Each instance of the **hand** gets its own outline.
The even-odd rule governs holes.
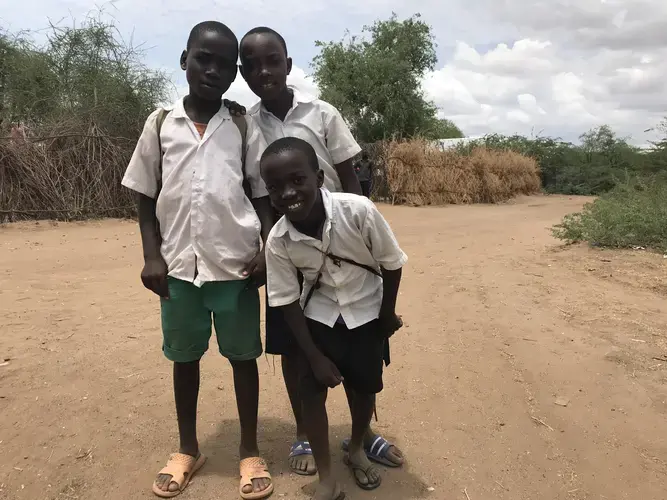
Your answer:
[[[394,313],[390,313],[392,314],[380,315],[379,319],[381,332],[386,335],[387,338],[391,337],[393,334],[403,326],[402,318]]]
[[[343,378],[335,364],[330,359],[323,355],[319,355],[315,360],[310,363],[314,374],[318,382],[330,388],[334,388],[343,382]]]
[[[229,110],[230,114],[237,116],[242,116],[246,114],[246,108],[235,101],[231,101],[227,99],[223,99],[223,105]]]
[[[246,267],[243,272],[244,277],[250,277],[255,283],[259,287],[266,283],[266,263],[264,249],[262,249],[251,261]]]
[[[168,272],[168,268],[164,260],[161,256],[156,258],[146,260],[144,267],[141,273],[141,279],[144,286],[162,298],[169,299],[169,291],[167,279]]]

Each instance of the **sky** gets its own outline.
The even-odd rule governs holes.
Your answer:
[[[491,133],[551,136],[573,141],[592,127],[608,124],[620,135],[641,146],[657,136],[651,131],[667,113],[667,0],[410,0],[338,0],[288,0],[278,1],[250,0],[235,3],[217,0],[120,0],[104,3],[87,0],[34,0],[19,2],[4,1],[0,13],[0,27],[11,32],[42,29],[52,23],[69,25],[102,8],[103,16],[113,17],[123,37],[144,48],[147,65],[167,70],[175,83],[175,94],[184,94],[188,89],[177,62],[192,25],[211,18],[227,24],[240,38],[254,26],[270,26],[285,36],[295,66],[289,82],[315,95],[318,88],[310,76],[312,58],[319,53],[314,41],[340,40],[347,31],[355,35],[377,19],[388,19],[394,11],[402,18],[418,13],[432,26],[437,45],[438,63],[436,69],[425,76],[422,83],[426,97],[438,106],[439,114],[454,121],[469,137]],[[239,75],[226,96],[248,107],[257,100]]]

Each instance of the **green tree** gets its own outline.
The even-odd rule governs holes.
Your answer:
[[[421,79],[427,71],[433,70],[437,61],[434,39],[431,28],[418,14],[400,21],[394,13],[389,20],[377,21],[371,26],[364,26],[362,37],[349,36],[338,42],[315,42],[321,52],[313,59],[314,76],[320,88],[322,98],[336,106],[351,124],[355,134],[362,142],[372,142],[382,139],[421,136],[434,139],[442,138],[441,133],[452,133],[453,129],[438,121],[436,114],[436,107],[425,99],[421,86]]]
[[[94,17],[88,17],[82,24],[72,27],[52,26],[45,46],[36,46],[27,38],[0,33],[0,123],[22,122],[33,128],[43,128],[58,123],[61,128],[66,124],[69,129],[87,129],[92,123],[112,135],[130,136],[139,133],[147,115],[168,98],[170,81],[163,73],[147,68],[141,60],[142,53],[123,41],[113,24]]]

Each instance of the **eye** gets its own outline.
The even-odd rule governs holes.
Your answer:
[[[302,186],[305,181],[305,177],[297,177],[293,178],[293,184],[300,186],[301,184]]]

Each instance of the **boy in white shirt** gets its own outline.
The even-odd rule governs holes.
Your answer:
[[[310,144],[315,151],[320,169],[323,173],[323,184],[329,191],[362,194],[361,187],[353,165],[353,159],[361,150],[339,112],[334,106],[287,85],[287,75],[291,72],[292,60],[288,56],[285,40],[278,32],[266,27],[259,27],[251,30],[242,38],[240,46],[242,74],[251,90],[262,100],[248,112],[258,124],[269,144],[283,137],[291,136],[301,138]],[[266,353],[281,355],[282,371],[296,421],[296,439],[290,448],[289,463],[291,468],[296,474],[311,475],[317,473],[310,446],[305,436],[298,385],[297,344],[280,311],[267,306],[266,317]],[[403,455],[399,449],[374,432],[369,426],[365,434],[364,442],[369,458],[391,467],[397,467],[403,464]],[[351,408],[355,394],[346,384],[345,388]]]
[[[189,94],[167,111],[160,109],[149,116],[121,184],[139,194],[139,219],[145,262],[141,275],[144,285],[160,297],[164,354],[173,364],[174,390],[180,439],[180,452],[172,454],[152,485],[153,492],[160,497],[174,497],[182,492],[205,460],[199,449],[196,431],[197,403],[200,379],[200,360],[208,348],[213,323],[220,351],[232,364],[241,431],[240,462],[242,498],[266,498],[274,489],[266,464],[259,456],[257,440],[257,420],[259,389],[256,359],[262,354],[258,287],[265,274],[264,254],[260,249],[260,234],[265,240],[273,223],[273,216],[264,185],[259,174],[259,160],[266,144],[260,131],[250,122],[239,123],[222,104],[222,96],[234,81],[237,70],[238,42],[231,30],[221,23],[207,20],[192,29],[180,62],[189,83]]]
[[[370,200],[354,194],[332,193],[323,187],[324,177],[314,149],[303,139],[288,137],[277,140],[268,146],[261,159],[261,173],[274,208],[285,215],[274,226],[268,238],[266,248],[268,298],[270,306],[282,309],[286,322],[299,345],[299,379],[305,427],[319,473],[320,481],[314,498],[318,500],[339,500],[345,496],[336,480],[332,477],[326,408],[327,389],[344,381],[356,393],[351,407],[352,429],[346,462],[353,472],[357,485],[366,490],[376,489],[381,483],[380,471],[369,460],[364,449],[364,437],[370,423],[376,394],[383,389],[382,375],[386,341],[402,324],[395,310],[402,269],[408,258],[400,248],[388,224]],[[304,277],[303,294],[298,279],[299,271]]]

